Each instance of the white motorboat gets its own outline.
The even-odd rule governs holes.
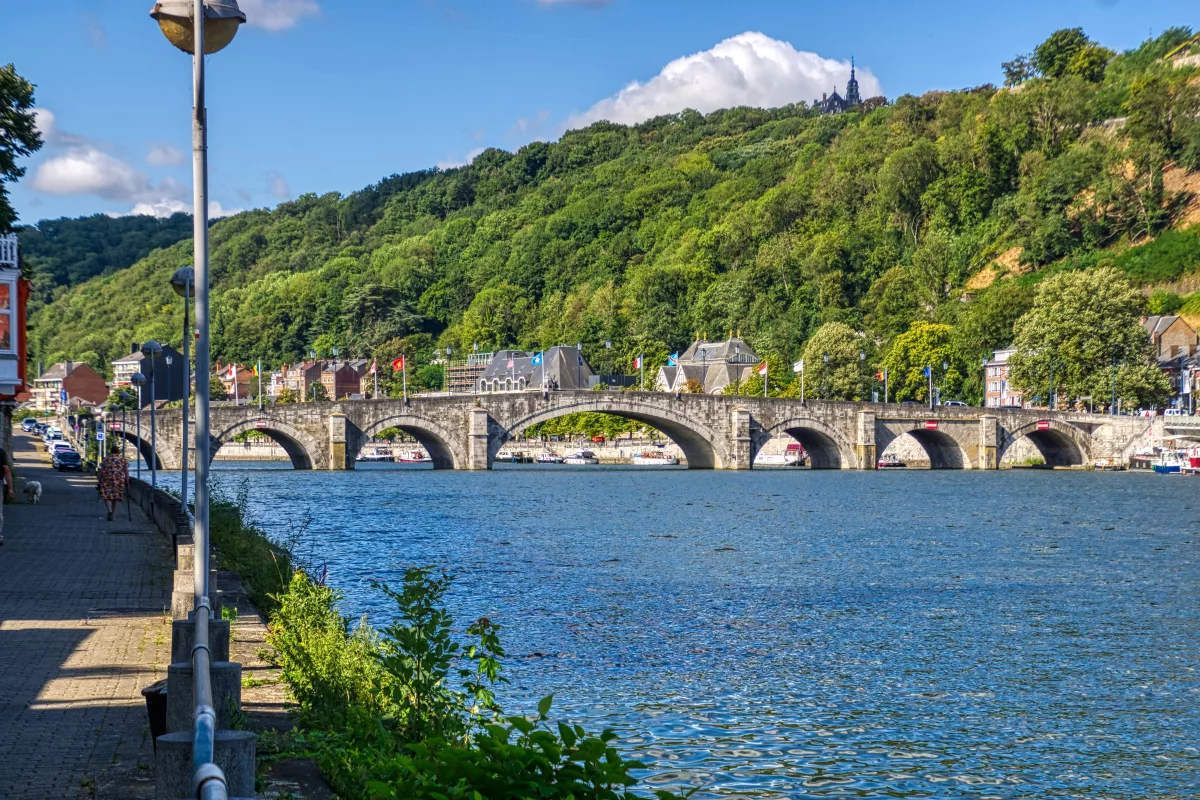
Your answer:
[[[599,465],[599,460],[592,451],[582,449],[570,454],[563,459],[563,463],[569,465]]]
[[[674,466],[679,464],[679,459],[660,451],[646,451],[632,456],[631,461],[632,465],[649,466]]]
[[[396,460],[390,448],[384,447],[376,447],[371,450],[365,450],[355,459],[360,462],[371,463],[391,463]]]
[[[402,463],[429,463],[433,460],[422,450],[412,450],[401,454],[398,460]]]
[[[556,464],[563,463],[564,458],[556,453],[547,450],[538,454],[535,459],[535,462],[541,464]]]

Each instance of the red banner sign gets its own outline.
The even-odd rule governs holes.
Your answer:
[[[1045,431],[1050,429],[1050,421],[1038,421],[1037,426],[1037,431]]]
[[[257,429],[265,429],[267,426],[267,421],[263,420],[257,420],[255,424]]]
[[[118,421],[110,421],[108,424],[109,428],[114,431],[118,431],[122,430],[122,424]]]
[[[938,430],[938,422],[934,420],[930,420],[925,422],[925,430]]]

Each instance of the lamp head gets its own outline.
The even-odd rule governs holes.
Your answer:
[[[132,384],[140,389],[140,388],[146,384],[147,380],[145,376],[142,373],[138,372],[132,375],[130,379]]]
[[[141,351],[144,357],[151,358],[156,356],[162,353],[162,347],[158,342],[151,340],[142,344]]]
[[[230,44],[237,33],[239,26],[246,21],[246,16],[239,8],[236,0],[204,0],[204,47],[206,55],[216,53]],[[165,37],[177,48],[189,54],[194,54],[194,3],[190,0],[162,0],[154,5],[151,15],[158,23]]]
[[[194,271],[192,267],[181,267],[175,271],[170,280],[172,286],[175,292],[180,296],[189,299],[194,296],[195,279],[194,275]]]
[[[168,367],[170,367],[173,363],[173,357],[169,354],[165,356],[165,362]]]

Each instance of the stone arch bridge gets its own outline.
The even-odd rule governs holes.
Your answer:
[[[691,469],[749,469],[762,446],[774,437],[789,437],[803,444],[815,469],[874,469],[879,456],[894,439],[909,434],[927,451],[931,468],[966,469],[997,469],[1011,447],[1027,439],[1051,467],[1085,466],[1100,458],[1123,462],[1151,436],[1154,419],[1013,409],[929,408],[908,404],[876,404],[647,392],[581,391],[421,397],[399,400],[373,400],[291,404],[265,407],[216,405],[212,408],[211,453],[245,431],[259,431],[281,444],[297,469],[348,470],[373,435],[387,428],[399,428],[417,439],[428,451],[436,469],[490,470],[499,448],[532,425],[571,413],[601,412],[636,420],[659,430],[681,447]],[[143,414],[142,441],[132,429],[112,432],[137,445],[147,459],[154,457],[163,469],[179,468],[182,421],[179,410],[158,411],[157,454],[150,446],[148,421]]]

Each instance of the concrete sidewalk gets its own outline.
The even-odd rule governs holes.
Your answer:
[[[0,549],[0,743],[0,799],[152,797],[153,753],[141,689],[164,676],[170,652],[171,553],[169,543],[134,506],[130,522],[123,504],[116,522],[108,523],[93,477],[52,471],[42,448],[31,437],[16,430],[13,442],[15,475],[43,483],[41,505],[25,505],[23,496],[5,509],[4,545]]]

